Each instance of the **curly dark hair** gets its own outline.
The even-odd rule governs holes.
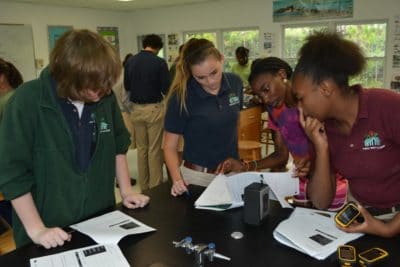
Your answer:
[[[349,88],[349,77],[357,75],[361,73],[366,65],[366,61],[362,49],[354,42],[344,39],[340,34],[324,31],[320,32],[317,32],[307,37],[305,44],[301,48],[299,52],[299,60],[294,72],[294,76],[300,73],[312,79],[314,83],[318,84],[327,79],[331,79],[336,83],[338,87],[345,91]]]
[[[150,35],[146,35],[143,40],[142,43],[143,48],[150,47],[154,49],[161,49],[163,46],[163,42],[160,36],[159,36],[155,34],[148,34]]]
[[[23,83],[23,79],[21,74],[18,70],[13,64],[9,62],[4,60],[5,59],[0,58],[0,75],[5,75],[6,78],[8,82],[12,88],[16,88]]]
[[[259,58],[253,61],[252,65],[251,66],[251,72],[249,76],[248,80],[250,84],[261,74],[270,73],[274,75],[281,69],[285,70],[286,74],[286,78],[289,79],[291,78],[293,72],[291,66],[285,61],[279,58],[275,57],[268,57],[266,58]]]

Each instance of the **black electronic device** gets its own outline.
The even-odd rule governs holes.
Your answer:
[[[245,187],[243,201],[244,199],[244,219],[245,223],[253,225],[259,225],[265,219],[268,214],[269,208],[269,185],[262,183],[257,183],[255,182]]]
[[[335,216],[335,221],[339,226],[344,227],[348,227],[360,214],[360,212],[357,207],[355,203],[351,202],[348,202]]]
[[[353,266],[356,262],[357,258],[356,257],[356,250],[354,246],[348,245],[343,245],[339,246],[337,251],[338,255],[339,262],[341,263],[341,266]]]
[[[382,262],[382,261],[388,257],[388,252],[380,248],[375,247],[373,248],[372,248],[363,252],[359,253],[359,262],[361,266],[373,266],[377,265]]]

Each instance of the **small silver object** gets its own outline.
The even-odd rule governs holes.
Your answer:
[[[231,233],[231,237],[235,239],[239,239],[243,238],[243,233],[239,232],[240,231],[236,231]]]

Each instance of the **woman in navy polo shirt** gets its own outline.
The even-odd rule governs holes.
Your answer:
[[[400,214],[396,215],[387,223],[372,216],[380,213],[388,213],[398,209],[400,201],[400,94],[382,89],[364,89],[359,85],[349,86],[349,78],[362,72],[366,62],[360,47],[335,33],[326,33],[322,32],[309,36],[299,53],[300,57],[294,73],[293,82],[293,89],[299,103],[300,115],[300,122],[314,145],[316,153],[316,163],[325,168],[325,174],[320,176],[318,180],[321,189],[325,194],[319,194],[319,204],[327,206],[331,203],[335,190],[334,170],[342,174],[349,180],[349,188],[355,200],[360,203],[359,208],[364,219],[364,223],[355,223],[344,230],[348,232],[362,232],[387,237],[393,236],[400,233]]]
[[[242,102],[242,83],[239,77],[233,74],[223,72],[224,59],[222,54],[216,49],[212,42],[205,39],[197,39],[193,38],[186,43],[176,68],[176,75],[169,92],[167,110],[165,120],[165,131],[164,150],[165,160],[173,181],[173,185],[171,189],[171,194],[177,196],[187,191],[187,184],[193,184],[207,186],[215,176],[215,171],[219,163],[228,157],[239,158],[237,147],[237,125]],[[183,155],[184,165],[180,167],[177,149],[180,135],[184,137],[184,146]]]

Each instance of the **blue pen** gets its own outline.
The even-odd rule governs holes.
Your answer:
[[[185,193],[189,198],[191,195],[191,194],[189,190],[187,189],[185,192]]]

